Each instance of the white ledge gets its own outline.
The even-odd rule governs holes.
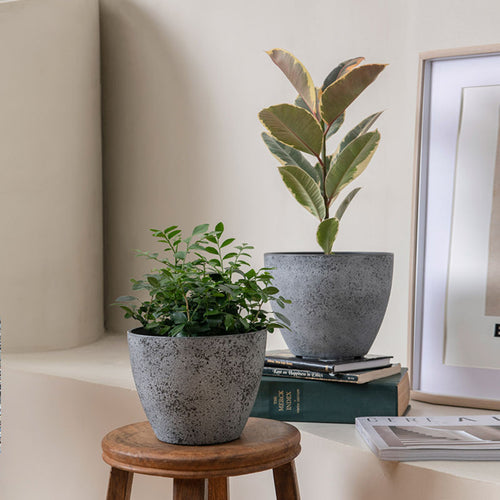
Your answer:
[[[127,342],[125,334],[108,333],[96,342],[81,347],[64,350],[16,354],[10,353],[1,355],[8,369],[20,370],[32,373],[38,373],[128,389],[135,389],[129,359]]]

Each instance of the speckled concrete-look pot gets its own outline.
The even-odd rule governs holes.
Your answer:
[[[292,301],[283,312],[291,321],[291,331],[282,330],[283,337],[291,352],[297,356],[325,358],[329,359],[343,357],[362,356],[368,352],[377,334],[386,311],[392,283],[393,263],[393,253],[348,253],[341,252],[330,255],[319,253],[265,253],[265,266],[273,268],[274,283],[282,296]]]
[[[127,332],[132,371],[139,396],[147,417],[158,439],[172,444],[201,445],[220,443],[238,439],[248,419],[256,397],[263,368],[267,335],[265,330],[251,333],[233,335],[202,337],[165,337],[145,334],[138,328]]]

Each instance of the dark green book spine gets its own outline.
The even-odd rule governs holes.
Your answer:
[[[251,416],[294,422],[309,422],[354,423],[355,417],[368,416],[398,416],[407,408],[406,392],[409,400],[409,387],[407,369],[403,368],[400,374],[362,384],[334,384],[323,381],[280,377],[263,376],[261,382],[255,404],[252,411]],[[401,395],[406,402],[401,411]]]

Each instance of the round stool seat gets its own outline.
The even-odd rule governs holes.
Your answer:
[[[282,422],[257,418],[250,418],[240,438],[234,441],[217,445],[195,446],[174,445],[161,442],[155,436],[148,421],[125,426],[112,431],[105,436],[102,443],[104,461],[113,467],[131,472],[175,478],[203,478],[241,475],[275,468],[292,461],[300,452],[300,433],[295,427]]]
[[[250,417],[240,438],[231,442],[213,445],[199,446],[172,445],[158,441],[148,421],[129,425],[111,431],[102,439],[103,458],[111,467],[106,500],[130,500],[134,473],[169,477],[173,479],[173,500],[229,500],[229,488],[228,477],[263,471],[272,469],[277,500],[300,500],[294,460],[300,452],[300,433],[294,426],[282,422]]]

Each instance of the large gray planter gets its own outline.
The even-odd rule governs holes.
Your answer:
[[[291,331],[282,330],[283,337],[290,351],[297,356],[332,359],[346,357],[363,356],[369,351],[378,332],[386,310],[391,289],[393,268],[393,253],[348,253],[341,252],[330,255],[319,253],[265,253],[265,266],[273,268],[274,283],[284,297],[291,300],[291,304],[287,305],[284,311],[279,308],[291,321]]]
[[[174,444],[202,445],[226,442],[239,438],[253,407],[261,377],[265,353],[266,331],[233,335],[202,337],[168,337],[143,334],[141,328],[128,331],[128,342],[133,376],[143,408],[157,438],[162,441]]]

